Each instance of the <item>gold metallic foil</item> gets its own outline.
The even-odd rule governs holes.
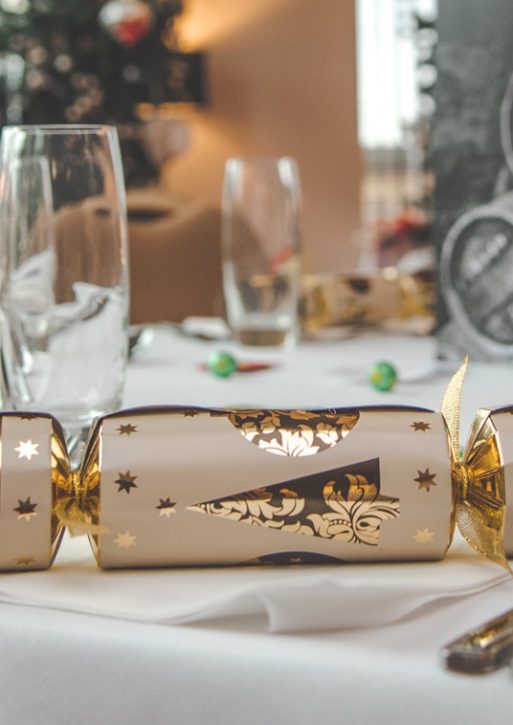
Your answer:
[[[373,275],[350,273],[322,274],[307,274],[302,276],[302,328],[308,334],[314,336],[322,336],[324,330],[351,329],[366,327],[398,326],[425,335],[432,330],[434,322],[434,278],[431,272],[408,274],[399,273],[395,268],[388,267]]]
[[[88,449],[82,467],[77,471],[72,471],[63,437],[62,431],[56,430],[52,438],[52,479],[54,494],[53,514],[62,526],[66,527],[72,536],[84,534],[93,535],[106,531],[105,527],[98,526],[99,488],[99,475],[98,452],[100,443],[97,437]]]
[[[509,569],[504,549],[505,507],[505,485],[503,463],[497,440],[497,433],[486,411],[479,412],[476,419],[462,459],[459,447],[461,395],[468,364],[467,358],[449,383],[442,402],[442,413],[446,420],[450,433],[456,522],[461,533],[466,540],[474,549],[499,565]]]

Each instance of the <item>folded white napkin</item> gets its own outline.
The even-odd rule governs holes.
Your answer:
[[[126,619],[176,625],[220,618],[261,614],[266,615],[270,632],[315,631],[382,626],[419,612],[425,605],[471,596],[508,580],[511,576],[472,552],[464,542],[456,541],[445,561],[424,563],[302,566],[298,567],[243,567],[102,571],[96,567],[86,539],[78,538],[64,540],[58,559],[50,571],[0,574],[0,602],[42,607]]]

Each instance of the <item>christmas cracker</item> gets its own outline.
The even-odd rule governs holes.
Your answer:
[[[422,408],[385,406],[315,411],[295,410],[226,410],[176,407],[131,409],[100,418],[92,431],[80,471],[72,471],[58,423],[49,416],[4,414],[1,419],[2,455],[0,489],[0,567],[5,570],[44,569],[51,564],[65,527],[73,534],[88,534],[99,565],[105,568],[281,563],[328,563],[362,561],[435,560],[445,557],[456,523],[471,546],[499,564],[507,566],[506,554],[513,554],[513,408],[479,412],[463,458],[459,456],[458,417],[463,371],[450,384],[440,413]]]

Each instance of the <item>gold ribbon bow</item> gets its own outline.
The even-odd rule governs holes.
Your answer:
[[[462,457],[459,444],[461,397],[463,384],[468,365],[468,357],[463,364],[450,381],[443,398],[441,410],[448,426],[451,445],[452,478],[455,501],[455,516],[458,527],[466,541],[477,551],[492,561],[511,571],[505,555],[503,543],[505,520],[505,488],[504,471],[495,429],[487,411],[479,411]]]

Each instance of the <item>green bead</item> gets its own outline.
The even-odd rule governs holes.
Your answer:
[[[392,390],[397,382],[397,372],[393,365],[387,362],[382,361],[374,364],[370,371],[370,381],[373,387],[377,390],[384,392]]]
[[[225,352],[217,352],[215,351],[210,354],[207,365],[210,372],[219,377],[227,377],[233,374],[237,369],[237,363],[233,356]]]

